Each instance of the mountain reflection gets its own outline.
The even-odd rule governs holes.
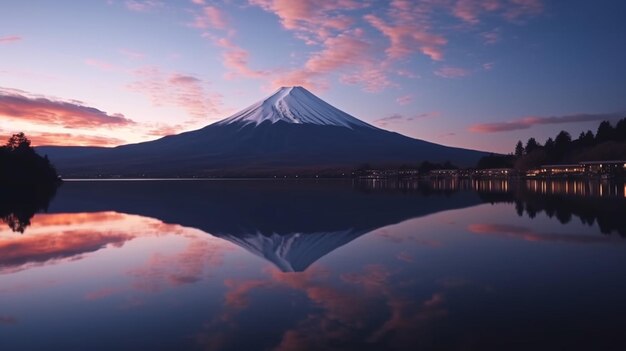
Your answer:
[[[325,182],[213,181],[169,182],[76,182],[66,184],[49,208],[49,212],[10,226],[11,230],[23,231],[29,223],[28,235],[19,237],[0,231],[0,272],[13,271],[66,259],[70,259],[111,246],[116,247],[138,237],[183,232],[188,228],[195,228],[232,243],[272,263],[283,272],[298,272],[306,270],[322,257],[362,236],[379,228],[442,211],[474,206],[484,202],[514,204],[519,215],[533,218],[541,212],[566,224],[574,215],[589,226],[597,223],[602,233],[616,232],[626,236],[626,217],[619,214],[625,206],[624,185],[598,182],[570,181],[552,182],[544,181],[510,182],[505,180],[463,181],[445,179],[431,182]],[[479,223],[467,228],[472,233],[486,235],[501,235],[533,240],[591,243],[602,242],[603,238],[583,238],[562,234],[536,233],[528,228]],[[35,214],[18,211],[23,218]],[[181,276],[173,279],[194,279]]]
[[[420,196],[398,196],[392,193],[355,191],[351,185],[344,182],[320,182],[222,181],[191,181],[187,182],[101,182],[96,186],[92,183],[69,183],[50,208],[50,212],[114,211],[120,213],[134,214],[184,226],[196,228],[233,243],[258,256],[265,258],[283,271],[303,271],[320,258],[363,235],[379,228],[409,219],[447,210],[472,206],[482,202],[477,195],[469,192],[455,194],[452,198],[435,196],[427,200]]]

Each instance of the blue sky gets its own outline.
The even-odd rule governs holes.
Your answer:
[[[626,48],[622,42],[626,31],[626,3],[618,1],[481,0],[373,1],[340,0],[300,1],[273,0],[175,1],[141,0],[44,1],[4,1],[0,17],[0,133],[5,134],[24,130],[37,144],[114,145],[153,139],[163,135],[195,129],[222,119],[260,99],[283,85],[302,85],[340,109],[377,126],[438,143],[508,153],[517,140],[535,136],[541,141],[563,129],[575,136],[587,129],[595,130],[600,120],[626,117],[626,68]]]

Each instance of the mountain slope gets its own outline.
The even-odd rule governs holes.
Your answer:
[[[472,165],[485,154],[477,151],[448,147],[415,139],[374,127],[331,106],[304,89],[298,88],[281,88],[268,98],[230,117],[198,130],[165,137],[154,141],[125,145],[114,148],[88,148],[40,147],[39,151],[48,155],[64,177],[95,176],[192,176],[302,174],[313,174],[328,169],[348,171],[364,163],[379,165],[415,164],[423,160],[436,161],[449,161],[462,165]]]

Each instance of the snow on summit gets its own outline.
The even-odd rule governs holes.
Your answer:
[[[260,101],[237,113],[214,124],[219,125],[225,125],[238,123],[259,125],[264,122],[276,123],[280,121],[295,124],[310,124],[347,127],[347,128],[360,127],[375,128],[367,123],[356,118],[332,106],[316,96],[304,88],[299,87],[283,87],[279,89],[273,94],[264,100]]]

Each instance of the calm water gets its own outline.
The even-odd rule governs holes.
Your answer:
[[[385,350],[626,350],[626,286],[626,190],[623,184],[588,182],[531,182],[520,184],[497,181],[474,182],[394,183],[231,181],[118,181],[114,182],[65,182],[49,205],[47,213],[31,214],[37,210],[20,203],[0,226],[0,350],[319,350],[326,349]]]

